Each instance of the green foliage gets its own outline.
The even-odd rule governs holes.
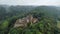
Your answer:
[[[22,34],[22,29],[20,28],[11,28],[11,29],[8,34]]]
[[[8,28],[9,24],[10,23],[6,20],[2,22],[4,23],[1,24],[1,29],[3,30],[7,28]]]
[[[4,34],[7,33],[9,24],[8,20],[5,20],[5,22],[4,20],[0,26],[0,34]]]
[[[59,29],[56,26],[57,23],[56,22],[57,17],[58,17],[58,20],[60,20],[60,17],[57,16],[60,16],[60,14],[58,15],[58,10],[55,8],[54,7],[50,7],[50,6],[48,7],[48,6],[40,6],[36,8],[35,7],[31,7],[31,6],[30,7],[27,7],[27,6],[21,6],[21,7],[20,6],[10,6],[9,9],[7,11],[5,7],[2,6],[0,6],[0,21],[1,23],[0,23],[0,34],[57,34],[56,31],[58,32],[59,31],[60,32]],[[34,25],[33,23],[29,23],[27,24],[28,26],[26,28],[23,27],[23,28],[20,28],[20,27],[19,28],[13,28],[14,24],[16,22],[17,19],[22,18],[30,14],[33,15],[33,17],[38,19],[38,22],[35,23]],[[54,12],[54,11],[56,11]],[[55,9],[56,9],[56,10]],[[58,31],[57,30],[58,30]]]

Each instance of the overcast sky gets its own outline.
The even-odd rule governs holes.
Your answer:
[[[48,5],[59,6],[60,4],[60,0],[0,0],[0,4],[4,4],[11,5]]]

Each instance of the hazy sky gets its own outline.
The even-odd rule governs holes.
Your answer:
[[[60,4],[60,0],[0,0],[0,4],[4,4],[11,5],[48,5],[59,6]]]

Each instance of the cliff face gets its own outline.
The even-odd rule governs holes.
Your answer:
[[[38,22],[38,19],[37,18],[33,18],[33,16],[31,15],[28,16],[21,19],[16,20],[14,27],[26,27],[27,25],[27,23],[34,23]]]

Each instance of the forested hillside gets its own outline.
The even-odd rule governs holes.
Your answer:
[[[55,6],[18,6],[20,5],[15,6],[1,5],[0,6],[0,34],[60,34],[60,28],[59,30],[60,26],[58,29],[57,25],[58,21],[57,23],[58,19],[60,22],[60,9],[59,11],[60,8]],[[21,19],[29,15],[32,15],[33,17],[38,19],[38,22],[34,23],[36,24],[29,22],[27,25],[27,27],[15,27],[14,29],[14,25],[16,21],[16,20]]]

